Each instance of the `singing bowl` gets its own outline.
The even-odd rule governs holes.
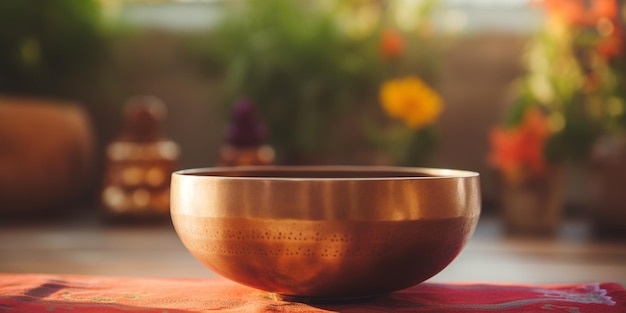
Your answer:
[[[212,271],[235,282],[296,300],[319,302],[363,298],[385,294],[421,283],[444,269],[460,252],[476,227],[480,212],[479,174],[470,171],[419,168],[339,166],[287,167],[267,167],[215,168],[185,170],[172,173],[171,196],[171,217],[178,236],[191,254]]]

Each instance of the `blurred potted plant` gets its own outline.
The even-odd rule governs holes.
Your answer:
[[[418,60],[427,60],[434,63],[432,56],[418,54],[416,50],[421,50],[434,44],[422,40],[419,46],[412,45],[411,40],[407,41],[406,36],[410,39],[412,34],[405,34],[400,31],[397,24],[392,27],[388,26],[380,33],[380,56],[384,66],[383,74],[384,80],[379,87],[379,102],[386,116],[378,123],[369,123],[368,134],[370,139],[381,151],[388,151],[394,164],[409,166],[423,166],[429,162],[429,158],[436,145],[436,130],[434,124],[443,110],[443,101],[437,92],[422,78],[415,75],[416,69],[407,65],[418,55]],[[429,16],[435,2],[431,2],[422,8],[420,15]],[[423,32],[430,27],[428,23],[421,23],[414,31]]]
[[[99,22],[99,2],[92,0],[67,0],[49,1],[27,0],[8,0],[0,2],[0,207],[0,213],[26,215],[64,207],[78,197],[86,181],[92,159],[93,141],[91,123],[84,109],[72,100],[75,95],[79,95],[93,83],[93,77],[102,48],[102,34]]]
[[[548,160],[547,150],[550,140],[554,140],[555,132],[551,130],[545,113],[536,106],[531,106],[525,110],[520,120],[516,120],[506,127],[498,127],[493,129],[490,135],[492,147],[489,157],[490,164],[500,172],[503,183],[501,192],[502,196],[501,202],[506,226],[508,231],[515,233],[548,234],[554,232],[559,222],[562,209],[563,186],[562,181],[562,168],[557,160]]]
[[[563,189],[562,166],[568,162],[586,162],[597,138],[605,130],[602,109],[598,107],[598,77],[594,70],[598,61],[597,51],[589,48],[590,42],[588,28],[601,22],[608,1],[594,1],[591,7],[586,7],[584,1],[545,0],[535,2],[546,10],[546,24],[529,42],[525,62],[528,71],[517,83],[517,98],[507,115],[503,127],[494,129],[490,136],[492,147],[489,158],[490,164],[502,174],[504,185],[502,205],[506,222],[510,229],[544,233],[556,231],[563,205]]]
[[[586,115],[594,122],[594,131],[585,142],[585,152],[591,151],[590,158],[590,208],[596,231],[602,233],[626,233],[626,208],[623,191],[626,186],[626,115],[625,109],[626,91],[626,2],[622,0],[566,1],[543,1],[547,15],[559,20],[562,28],[571,38],[569,45],[576,54],[581,73],[579,99]]]
[[[590,209],[596,233],[626,236],[626,203],[623,192],[626,188],[626,42],[626,0],[607,0],[568,4],[572,13],[563,17],[575,36],[574,46],[584,61],[585,82],[584,86],[585,100],[592,115],[600,121],[601,132],[592,149],[590,179]],[[549,9],[556,12],[563,4],[555,3]]]
[[[396,27],[399,8],[386,2],[366,1],[317,2],[282,0],[251,0],[233,4],[217,28],[212,42],[213,53],[224,65],[226,88],[225,104],[241,96],[246,96],[255,102],[263,119],[269,127],[268,141],[277,151],[277,163],[289,164],[300,163],[324,163],[385,162],[362,157],[379,148],[390,154],[393,161],[404,163],[411,149],[405,147],[414,143],[412,136],[391,129],[390,120],[378,103],[377,90],[387,79],[405,76],[409,73],[427,78],[432,74],[432,52],[419,25],[425,21],[434,1],[424,1],[419,8],[415,8],[410,31],[389,33],[387,29]],[[414,124],[412,128],[402,124],[395,129],[403,128],[412,133],[425,124]],[[390,86],[382,90],[394,90],[385,94],[403,94]],[[391,148],[389,142],[393,140],[396,148]],[[389,137],[392,133],[398,134],[395,139]],[[404,40],[402,36],[409,36],[410,40]]]

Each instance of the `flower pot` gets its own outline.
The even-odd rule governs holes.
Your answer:
[[[503,184],[501,204],[505,227],[506,232],[510,234],[533,235],[552,235],[557,231],[562,217],[564,198],[564,184],[562,170],[559,168],[550,169],[546,175],[540,178],[536,178],[528,179],[518,184]]]
[[[599,235],[622,236],[626,236],[626,138],[622,137],[604,137],[599,140],[594,148],[592,156],[590,176],[590,205],[593,228],[594,232]]]
[[[93,149],[93,140],[90,122],[84,110],[74,104],[42,99],[0,98],[0,214],[32,217],[43,212],[53,216],[56,212],[69,210],[83,193],[92,163]]]

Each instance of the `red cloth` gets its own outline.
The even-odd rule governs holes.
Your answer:
[[[626,291],[617,283],[599,283],[564,285],[497,285],[475,284],[443,284],[425,283],[372,300],[355,304],[315,305],[275,300],[270,293],[254,290],[223,279],[170,279],[59,275],[21,274],[0,274],[0,312],[48,312],[52,311],[67,312],[153,312],[162,313],[224,311],[233,312],[475,312],[626,312]]]

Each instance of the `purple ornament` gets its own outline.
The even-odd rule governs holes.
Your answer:
[[[240,147],[251,147],[263,145],[266,139],[267,131],[265,126],[254,108],[254,104],[247,98],[240,98],[234,104],[232,113],[231,122],[227,128],[226,135],[226,139],[229,144]]]

